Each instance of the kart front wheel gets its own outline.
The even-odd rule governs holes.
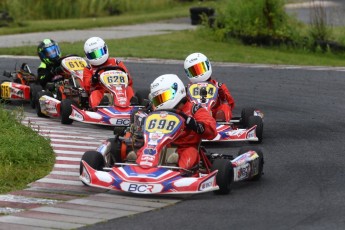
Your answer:
[[[105,165],[104,159],[102,155],[102,154],[97,151],[86,151],[83,155],[81,159],[80,166],[80,175],[82,175],[83,169],[83,167],[82,160],[86,162],[89,166],[96,170],[103,170],[103,168]]]
[[[233,168],[231,163],[230,160],[224,159],[215,159],[212,164],[211,171],[218,170],[218,172],[216,176],[216,182],[219,187],[219,190],[215,190],[214,193],[217,194],[229,194],[231,190],[234,176],[233,175]]]
[[[258,148],[252,147],[243,147],[239,150],[238,155],[239,156],[249,151],[254,151],[258,154],[259,158],[258,164],[256,165],[258,172],[259,173],[248,180],[252,181],[256,181],[260,180],[261,176],[263,175],[264,159],[262,150]]]
[[[72,108],[71,105],[73,104],[72,100],[68,99],[65,99],[61,101],[60,108],[61,123],[64,124],[71,124],[73,123],[73,119],[70,119],[69,116],[70,116],[72,112]]]
[[[38,84],[34,83],[33,83],[31,84],[30,85],[30,105],[32,109],[35,109],[36,104],[35,103],[37,97],[37,93],[43,90],[42,86]]]

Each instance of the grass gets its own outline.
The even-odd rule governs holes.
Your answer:
[[[27,187],[27,184],[43,177],[47,175],[51,170],[55,161],[55,157],[51,146],[49,140],[46,139],[39,135],[29,127],[23,126],[20,122],[23,117],[23,110],[20,106],[15,110],[5,110],[3,104],[0,104],[0,117],[2,137],[0,139],[0,189],[0,194],[6,193],[15,190],[23,189]]]
[[[67,19],[45,20],[26,20],[22,22],[20,26],[14,25],[7,27],[0,27],[0,35],[13,34],[26,33],[33,32],[65,30],[74,29],[86,29],[91,28],[112,26],[123,25],[128,25],[140,23],[149,22],[160,20],[168,19],[172,18],[185,17],[189,15],[189,9],[191,5],[190,3],[188,4],[183,4],[179,6],[172,7],[168,9],[164,10],[156,11],[130,13],[125,13],[118,16],[98,17],[94,17],[75,19]]]
[[[113,40],[106,40],[109,47],[110,55],[118,57],[131,57],[152,58],[171,59],[182,60],[192,52],[202,52],[208,56],[211,61],[218,62],[250,63],[261,64],[275,64],[298,65],[327,66],[344,66],[344,55],[336,55],[328,52],[324,53],[320,52],[316,53],[311,53],[307,51],[299,50],[294,50],[286,48],[268,48],[242,45],[241,43],[236,41],[222,42],[213,41],[210,37],[201,30],[195,31],[186,31],[174,32],[170,34]],[[0,48],[0,55],[36,55],[36,47],[31,46],[27,47],[5,48]],[[76,54],[84,56],[83,49],[84,42],[77,42],[75,43],[59,43],[63,54]]]

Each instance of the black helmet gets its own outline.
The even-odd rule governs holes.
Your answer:
[[[51,39],[45,39],[38,45],[37,50],[38,56],[40,57],[41,61],[45,63],[46,64],[51,64],[57,61],[61,56],[60,47],[59,49],[58,43]]]

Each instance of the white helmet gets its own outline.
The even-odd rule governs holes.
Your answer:
[[[191,54],[185,59],[184,66],[185,71],[189,79],[192,83],[195,83],[199,82],[206,81],[211,77],[212,72],[212,68],[211,64],[208,59],[204,54],[200,53],[194,53],[192,54]]]
[[[173,74],[164,74],[155,79],[151,84],[149,98],[152,104],[155,106],[156,110],[173,109],[182,99],[186,97],[185,87],[183,83],[177,75]]]
[[[109,56],[108,49],[106,44],[103,39],[102,39],[98,37],[91,37],[85,42],[84,46],[84,50],[86,57],[90,63],[92,65],[97,66],[101,65],[106,62]]]

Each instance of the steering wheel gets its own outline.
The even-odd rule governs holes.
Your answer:
[[[98,79],[100,74],[99,72],[102,71],[115,70],[119,70],[127,74],[128,76],[128,74],[122,67],[118,66],[103,66],[99,68],[98,68],[95,73],[94,76],[96,76]]]

